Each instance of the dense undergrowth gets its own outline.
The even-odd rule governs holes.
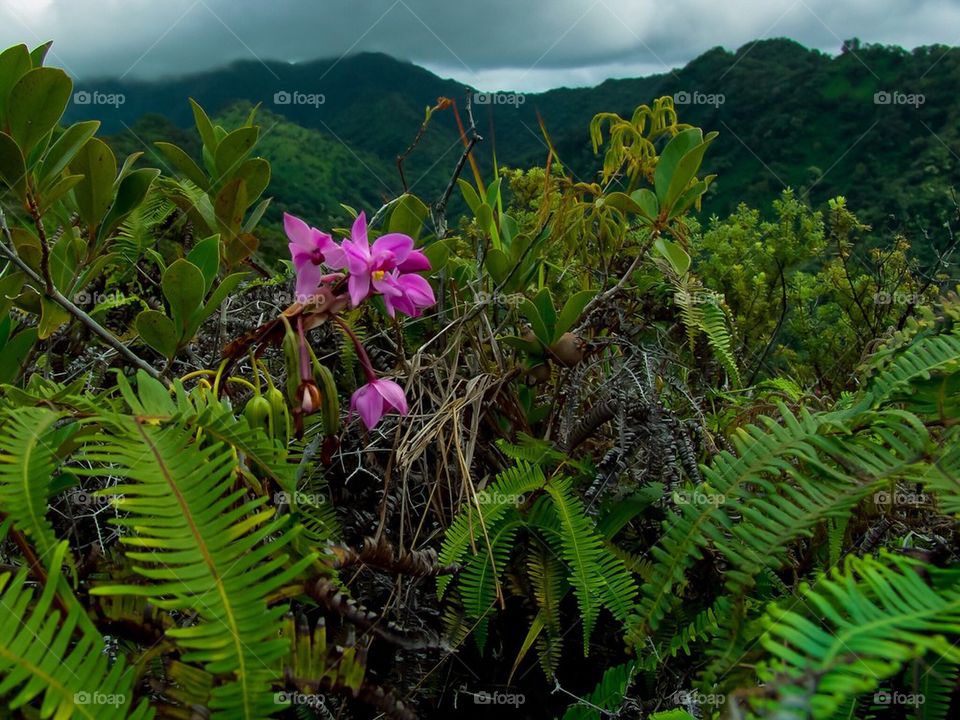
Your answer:
[[[595,182],[576,182],[552,149],[540,169],[506,169],[485,180],[469,157],[478,137],[466,104],[462,153],[440,198],[403,195],[378,208],[347,208],[353,226],[318,231],[308,218],[285,217],[290,260],[272,264],[281,249],[261,247],[257,227],[269,203],[271,165],[256,155],[257,113],[222,128],[194,103],[197,153],[160,143],[164,168],[143,167],[138,153],[118,160],[92,121],[59,126],[72,86],[64,72],[42,66],[45,48],[0,53],[0,253],[0,706],[4,717],[264,718],[269,717],[600,717],[947,718],[956,715],[960,628],[956,517],[960,510],[960,311],[949,250],[924,266],[905,235],[878,236],[838,197],[821,213],[785,191],[768,221],[746,206],[728,219],[696,220],[712,179],[699,170],[717,135],[682,123],[669,97],[638,107],[633,117],[599,114],[588,129],[599,158]],[[453,191],[464,197],[466,217],[446,217]]]

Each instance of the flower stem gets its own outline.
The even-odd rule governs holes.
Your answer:
[[[356,349],[359,360],[365,371],[368,381],[372,383],[378,379],[369,357],[365,349],[355,334],[346,322],[337,316],[333,316],[333,320],[340,326],[353,343]]]

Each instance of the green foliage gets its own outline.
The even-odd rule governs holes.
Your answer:
[[[514,169],[471,162],[471,182],[456,175],[438,189],[459,187],[467,215],[447,218],[447,200],[366,190],[356,157],[288,121],[261,132],[255,107],[208,114],[198,102],[183,103],[193,130],[147,120],[152,147],[143,155],[123,138],[101,139],[95,120],[59,126],[72,87],[63,72],[40,67],[45,50],[18,46],[0,54],[0,219],[0,706],[15,717],[307,717],[299,696],[361,700],[381,715],[407,719],[414,703],[440,708],[464,674],[454,665],[435,673],[453,652],[482,655],[489,678],[547,697],[540,714],[576,718],[657,712],[650,717],[887,717],[883,693],[913,692],[926,698],[917,718],[955,715],[959,597],[954,549],[960,502],[960,305],[941,266],[923,266],[905,236],[878,233],[861,222],[841,195],[814,212],[803,193],[783,192],[769,220],[744,204],[731,217],[700,223],[694,214],[716,199],[711,165],[731,141],[681,121],[670,95],[641,106],[629,117],[601,111],[588,127],[596,166],[580,181],[565,157],[578,152],[542,122],[546,167]],[[333,274],[308,303],[288,300],[289,267],[273,267],[280,209],[269,204],[273,190],[301,195],[306,221],[337,234],[364,209],[373,238],[406,233],[431,261],[435,310],[401,322],[369,303],[351,307],[346,278]],[[395,377],[410,405],[372,431],[354,424],[359,381]],[[415,165],[445,139],[455,101],[441,96],[407,155]],[[343,165],[336,179],[318,155]],[[373,120],[349,137],[379,133]],[[98,708],[83,693],[113,697]],[[138,166],[144,156],[172,173]]]

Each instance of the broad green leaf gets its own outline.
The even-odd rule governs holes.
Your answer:
[[[486,204],[490,205],[492,209],[497,207],[497,201],[500,196],[500,189],[502,181],[502,177],[497,177],[487,188],[485,196],[486,200]]]
[[[549,345],[551,341],[551,335],[536,305],[525,297],[519,306],[519,310],[524,317],[528,320],[537,339],[545,345]]]
[[[500,336],[497,340],[506,345],[531,356],[539,357],[544,354],[544,346],[540,343],[536,341],[517,336]]]
[[[182,175],[199,187],[204,190],[209,189],[209,182],[206,175],[197,164],[186,152],[176,145],[166,142],[156,142],[155,145]]]
[[[105,239],[120,223],[132,211],[142,204],[153,182],[160,174],[160,170],[153,168],[142,168],[129,173],[122,179],[116,192],[116,197],[110,210],[101,226],[100,239]]]
[[[213,154],[216,149],[217,142],[212,123],[207,115],[200,105],[192,98],[189,99],[195,120],[196,126],[206,150]]]
[[[386,227],[388,232],[405,234],[415,239],[419,238],[424,222],[429,213],[427,206],[416,196],[409,194],[405,194],[396,201],[392,210]]]
[[[180,336],[171,320],[161,312],[152,309],[142,311],[137,317],[135,323],[138,334],[144,342],[169,360],[173,357],[176,352]]]
[[[628,195],[622,192],[611,192],[596,201],[598,205],[612,207],[622,212],[627,213],[646,215],[644,208],[639,205],[635,200]]]
[[[100,121],[87,121],[76,123],[65,130],[47,151],[37,176],[42,188],[45,184],[57,182],[58,176],[69,164],[96,132],[100,125]]]
[[[496,249],[491,249],[485,257],[484,262],[485,267],[494,281],[499,285],[504,283],[514,265],[510,259],[503,251]]]
[[[217,286],[206,303],[202,308],[198,309],[190,321],[188,328],[190,338],[196,333],[202,323],[215,312],[226,298],[249,274],[245,272],[240,272],[229,275],[220,283]]]
[[[0,53],[0,129],[5,128],[9,96],[13,87],[20,78],[32,68],[29,50],[26,45],[21,44],[9,48]]]
[[[42,67],[48,52],[54,41],[51,40],[39,45],[30,52],[30,59],[34,68]]]
[[[9,322],[9,317],[8,313],[14,301],[19,295],[25,282],[25,278],[23,274],[19,272],[12,272],[0,278],[0,317],[4,318],[1,322]]]
[[[74,194],[81,219],[90,229],[98,226],[113,201],[114,195],[114,184],[117,174],[116,160],[113,152],[107,144],[94,136],[87,142],[69,165],[71,173],[83,175],[85,179],[74,188]]]
[[[85,178],[81,175],[66,175],[61,178],[41,194],[39,202],[39,207],[42,213],[48,210],[64,195],[71,190]]]
[[[133,166],[139,158],[144,155],[144,151],[137,151],[129,154],[125,159],[119,171],[115,184],[117,185],[132,172]]]
[[[29,71],[20,78],[10,91],[7,118],[11,136],[17,141],[26,156],[57,124],[62,116],[70,99],[73,85],[66,73],[58,69],[41,67]]]
[[[26,180],[26,170],[24,157],[17,143],[8,134],[0,132],[0,182],[14,191],[21,201],[25,200],[27,191]]]
[[[243,233],[252,233],[262,218],[272,201],[272,198],[268,197],[261,201],[253,211],[251,212],[243,226]]]
[[[458,184],[466,202],[473,213],[476,214],[481,204],[480,198],[477,192],[470,183],[461,178],[458,178]]]
[[[662,205],[666,205],[665,200],[675,171],[682,158],[695,147],[701,144],[703,139],[702,132],[699,128],[690,128],[679,133],[671,139],[659,157],[654,173],[654,183],[657,197]]]
[[[436,241],[423,248],[423,251],[430,263],[433,271],[438,271],[444,268],[447,264],[450,254],[450,247],[445,241]]]
[[[504,244],[510,246],[513,240],[519,233],[519,226],[515,218],[508,214],[504,213],[500,217],[501,230]]]
[[[533,299],[533,303],[536,307],[546,329],[546,335],[545,342],[550,343],[554,340],[554,329],[556,325],[557,316],[552,297],[549,288],[543,287]]]
[[[214,206],[214,210],[221,234],[225,242],[235,238],[239,232],[247,205],[246,182],[241,178],[235,178],[225,185],[217,195]]]
[[[659,203],[655,194],[647,188],[643,188],[633,192],[630,196],[642,210],[643,214],[651,219],[655,219],[659,213]]]
[[[595,290],[586,290],[574,294],[569,297],[565,303],[558,317],[554,333],[554,341],[560,338],[563,334],[571,329],[579,319],[583,310],[596,294]]]
[[[662,237],[658,237],[654,242],[654,246],[657,251],[666,258],[677,275],[684,275],[689,269],[691,263],[691,259],[688,253],[679,245]]]
[[[187,260],[181,258],[169,265],[162,275],[161,282],[162,291],[168,302],[174,326],[182,333],[186,332],[191,317],[202,304],[205,292],[205,284],[204,277],[200,269]]]
[[[268,187],[271,176],[271,167],[268,161],[260,157],[249,159],[243,162],[233,175],[245,181],[247,194],[246,203],[247,207],[257,200]]]
[[[695,176],[700,167],[705,153],[712,141],[717,137],[717,133],[710,133],[703,142],[686,153],[680,160],[674,170],[663,206],[670,207],[681,196]]]
[[[70,315],[58,304],[45,295],[41,295],[40,299],[41,305],[41,316],[38,326],[38,338],[42,340],[47,339],[59,328],[70,319]]]
[[[0,348],[0,383],[12,383],[16,378],[24,361],[38,339],[38,330],[34,328],[27,328],[7,339]]]
[[[215,154],[215,165],[218,175],[217,181],[233,176],[243,161],[252,150],[259,138],[259,127],[242,127],[230,133],[218,144]]]
[[[214,235],[197,243],[186,256],[187,261],[199,268],[204,278],[205,293],[209,291],[218,273],[220,262],[220,235]]]
[[[699,198],[706,192],[711,182],[715,176],[710,175],[690,186],[676,201],[670,211],[669,216],[669,220],[681,215],[694,205]]]
[[[51,249],[49,265],[51,278],[56,288],[66,293],[70,290],[76,277],[81,252],[83,244],[70,230],[62,234]]]

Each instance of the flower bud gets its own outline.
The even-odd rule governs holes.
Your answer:
[[[271,436],[275,439],[280,440],[285,447],[289,441],[291,433],[291,424],[290,417],[286,400],[282,392],[272,385],[264,394],[264,396],[270,406],[270,424]]]
[[[321,408],[322,402],[322,396],[316,384],[311,381],[301,383],[298,389],[299,406],[304,415],[309,415]]]
[[[255,395],[246,404],[243,414],[252,428],[261,428],[265,430],[269,430],[269,421],[271,409],[269,402],[261,395]]]

